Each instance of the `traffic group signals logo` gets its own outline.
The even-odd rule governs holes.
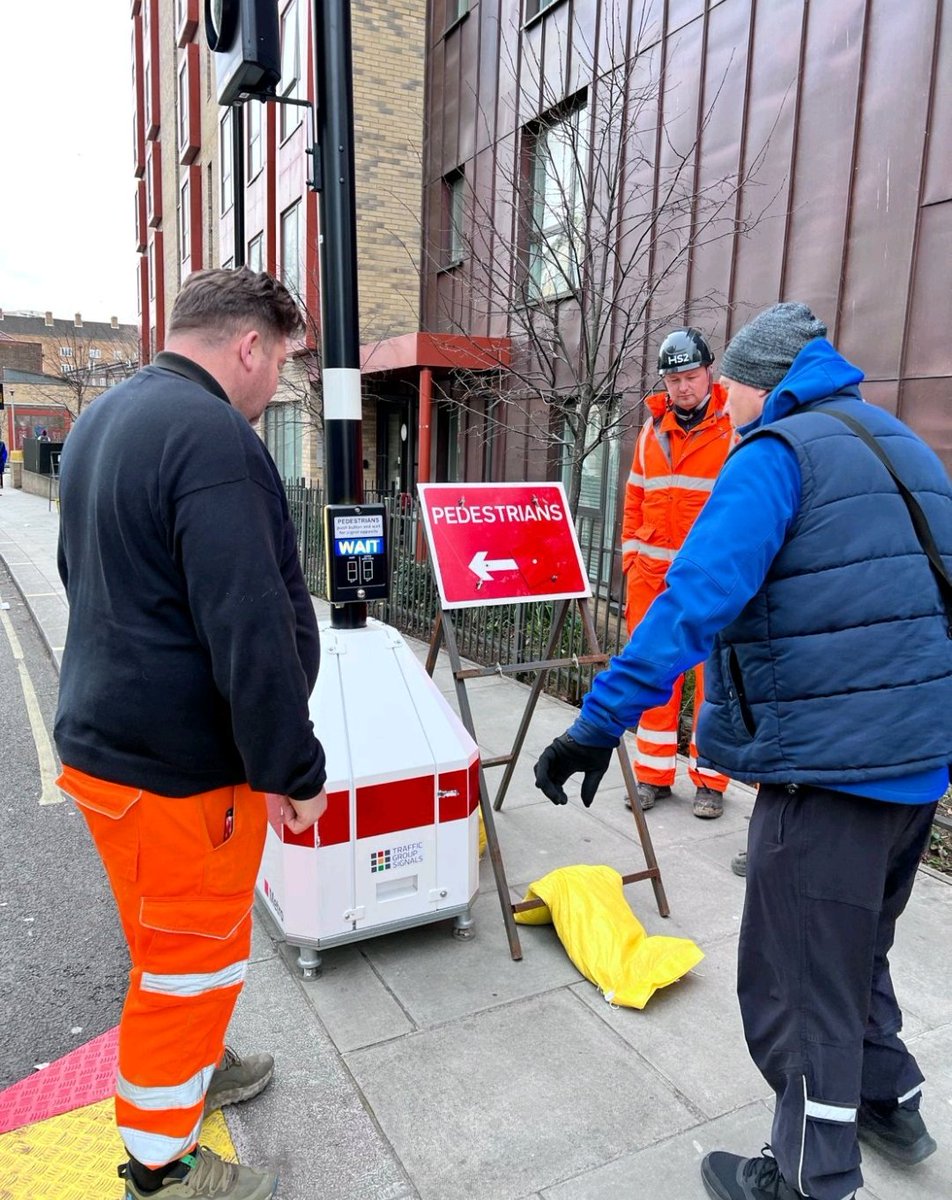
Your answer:
[[[390,869],[391,865],[391,849],[387,849],[370,853],[371,873],[383,872]]]

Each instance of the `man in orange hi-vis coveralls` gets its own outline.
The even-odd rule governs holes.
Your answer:
[[[198,1142],[204,1112],[257,1095],[271,1080],[274,1060],[265,1052],[242,1058],[224,1045],[225,1032],[248,968],[252,904],[267,822],[266,793],[287,827],[297,833],[312,827],[326,809],[324,753],[309,719],[308,704],[319,666],[319,635],[282,483],[264,443],[253,430],[275,392],[291,338],[303,324],[289,292],[269,275],[244,269],[200,271],[187,279],[173,307],[165,351],[83,411],[62,453],[59,565],[70,607],[55,733],[63,770],[59,785],[79,805],[105,866],[130,950],[131,972],[120,1028],[115,1116],[129,1159],[119,1167],[127,1200],[268,1200],[277,1188],[275,1173],[225,1161]]]
[[[725,409],[726,391],[712,379],[713,356],[704,337],[694,327],[672,330],[659,349],[659,370],[665,389],[646,398],[650,415],[638,437],[625,493],[622,544],[626,591],[626,618],[629,636],[664,586],[666,572],[708,497],[716,477],[733,444],[733,431]],[[636,732],[635,772],[642,809],[651,809],[657,800],[669,796],[675,778],[679,715],[684,678],[678,679],[668,703],[643,713]],[[698,818],[721,817],[727,777],[698,766],[692,727],[689,773],[696,790],[692,809]],[[695,669],[694,726],[703,698],[703,670],[699,664]]]

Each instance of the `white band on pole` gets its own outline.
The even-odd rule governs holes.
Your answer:
[[[360,420],[362,415],[361,404],[361,374],[359,368],[325,368],[322,373],[324,418],[335,420]]]

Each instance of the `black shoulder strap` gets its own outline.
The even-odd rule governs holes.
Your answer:
[[[890,475],[907,507],[917,537],[934,573],[949,621],[952,627],[952,579],[940,554],[926,516],[915,496],[896,472],[891,461],[876,438],[859,422],[852,417],[836,409],[825,407],[818,411],[835,418],[849,427],[879,459]]]

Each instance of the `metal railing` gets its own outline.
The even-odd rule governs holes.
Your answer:
[[[391,560],[391,586],[389,599],[370,604],[371,615],[410,636],[429,641],[440,604],[426,549],[417,501],[409,493],[382,494],[367,494],[366,501],[387,503]],[[461,655],[483,666],[509,665],[543,659],[554,615],[551,601],[520,604],[492,605],[456,610],[452,618]],[[577,523],[579,538],[588,564],[593,593],[591,610],[601,649],[612,655],[628,641],[619,595],[621,587],[620,556],[617,536],[613,547],[600,546],[600,520],[583,517]],[[309,588],[314,595],[326,596],[326,569],[321,488],[301,482],[285,484],[293,523],[297,529],[299,554]],[[591,684],[594,666],[572,666],[550,670],[544,690],[571,703],[578,703]],[[572,605],[553,656],[565,659],[586,653],[578,609]],[[528,672],[524,680],[531,682],[534,676]]]

